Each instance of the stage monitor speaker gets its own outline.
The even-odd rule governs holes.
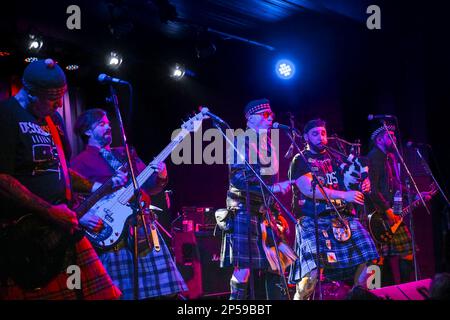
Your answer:
[[[220,256],[221,240],[220,236],[213,237],[212,232],[183,232],[175,234],[173,241],[176,262],[177,266],[185,281],[188,287],[189,291],[187,295],[189,299],[194,299],[204,297],[225,296],[229,294],[229,284],[232,272],[232,268],[220,268]]]
[[[379,289],[371,290],[370,292],[386,300],[426,300],[429,296],[429,290],[431,283],[431,279],[426,279],[415,282],[406,283],[398,285],[385,287]]]

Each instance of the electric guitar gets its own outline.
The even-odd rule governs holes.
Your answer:
[[[403,221],[404,217],[406,217],[411,211],[417,207],[422,203],[419,198],[411,203],[411,205],[406,207],[402,209],[402,213],[398,216],[400,217],[399,221],[391,225],[387,217],[385,212],[381,212],[376,210],[369,214],[368,218],[369,230],[374,240],[375,240],[379,243],[384,244],[389,243],[392,239],[394,235]],[[434,184],[433,184],[429,193],[433,197],[438,191]]]
[[[87,237],[94,247],[105,250],[114,246],[121,240],[127,219],[133,214],[133,210],[132,206],[129,202],[134,195],[134,188],[132,184],[128,183],[129,184],[105,196],[96,196],[95,193],[87,199],[90,209],[85,213],[91,213],[100,218],[103,222],[103,229],[99,232],[85,231]],[[143,185],[154,172],[153,166],[165,160],[190,132],[195,132],[201,125],[202,120],[207,119],[207,109],[203,107],[202,111],[192,117],[182,124],[180,132],[175,137],[157,157],[136,177],[138,184]]]

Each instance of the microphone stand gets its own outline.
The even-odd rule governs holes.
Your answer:
[[[407,190],[408,194],[408,206],[410,221],[410,226],[411,238],[413,254],[413,261],[415,272],[415,281],[418,281],[418,271],[417,264],[416,249],[415,238],[413,217],[411,205],[412,202],[411,185],[412,184],[426,210],[429,215],[431,214],[418,188],[417,184],[405,162],[391,134],[390,133],[385,120],[381,120],[383,125],[384,129],[388,135],[388,136],[391,141],[400,162],[404,168],[407,174],[406,183]],[[399,127],[397,121],[397,129]]]
[[[232,129],[226,122],[216,116],[212,118],[213,122],[213,125],[218,129],[225,140],[233,149],[237,154],[243,161],[245,165],[254,175],[259,181],[262,189],[265,189],[285,213],[290,220],[295,224],[296,220],[294,216],[287,210],[281,202],[275,195],[269,187],[241,153],[234,144],[227,136],[223,131],[221,126],[220,126],[219,122],[226,126],[228,129]],[[284,289],[289,299],[290,299],[287,283],[282,267],[277,246],[278,244],[275,238],[274,229],[271,234],[272,235],[272,239],[275,245],[276,255],[278,267],[280,271],[281,276],[283,280]],[[248,191],[247,193],[247,210],[250,211]],[[270,221],[270,217],[269,217],[267,212],[268,208],[266,208],[266,217],[267,221]],[[251,287],[251,294],[253,294],[254,289]],[[252,272],[250,272],[250,277],[252,277]],[[262,193],[264,199],[265,199],[263,191]],[[250,253],[250,259],[251,257],[251,251]],[[252,279],[249,280],[252,281]]]
[[[325,193],[324,187],[312,169],[303,152],[299,147],[294,138],[290,134],[286,132],[286,134],[289,138],[304,162],[312,176],[311,186],[312,190],[312,198],[314,205],[315,232],[316,248],[316,263],[318,274],[318,280],[319,300],[323,299],[322,293],[321,282],[320,256],[320,245],[319,240],[318,221],[318,217],[316,203],[316,187],[318,186],[321,193],[325,198],[325,200],[329,206],[331,206],[341,221],[345,220],[341,215],[336,207],[326,192]],[[350,228],[350,226],[347,227]]]
[[[118,120],[123,145],[125,149],[128,166],[134,189],[134,200],[135,204],[131,206],[134,212],[130,220],[133,228],[133,238],[134,242],[133,259],[133,277],[134,299],[139,300],[138,266],[138,244],[137,223],[137,219],[140,218],[143,224],[147,245],[151,251],[151,245],[149,240],[149,236],[144,216],[143,209],[140,199],[140,187],[137,181],[130,152],[124,127],[119,107],[119,104],[116,92],[112,84],[109,84],[110,96],[107,100],[113,104],[116,116]],[[131,85],[129,85],[130,89],[130,95],[132,94]]]
[[[448,206],[450,207],[450,203],[446,195],[435,177],[428,164],[422,155],[419,150],[420,149],[416,147],[415,150],[419,157],[424,168],[426,173],[431,177],[434,183],[438,189],[443,198]]]

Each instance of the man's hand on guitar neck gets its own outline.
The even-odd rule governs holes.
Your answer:
[[[49,218],[58,224],[65,229],[73,233],[74,230],[78,228],[78,221],[77,216],[75,212],[68,208],[66,204],[55,205],[51,206],[48,210],[48,214]]]
[[[393,210],[392,208],[388,208],[390,209],[386,210],[386,214],[390,224],[392,225],[395,224],[401,220],[401,219],[398,215],[394,214]]]
[[[426,202],[431,200],[432,198],[432,192],[422,192],[420,193],[422,197]],[[419,200],[419,195],[416,195],[415,200]]]

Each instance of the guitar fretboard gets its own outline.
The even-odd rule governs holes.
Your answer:
[[[111,177],[104,183],[93,193],[78,206],[75,210],[77,214],[78,218],[80,218],[87,212],[88,212],[91,207],[98,201],[106,195],[111,192],[112,181],[112,177]]]
[[[183,129],[174,140],[166,146],[166,147],[136,178],[138,185],[141,186],[147,181],[154,172],[153,166],[165,160],[189,132]],[[132,183],[125,188],[122,194],[118,198],[119,202],[124,203],[128,202],[132,198],[134,194],[134,187]]]

